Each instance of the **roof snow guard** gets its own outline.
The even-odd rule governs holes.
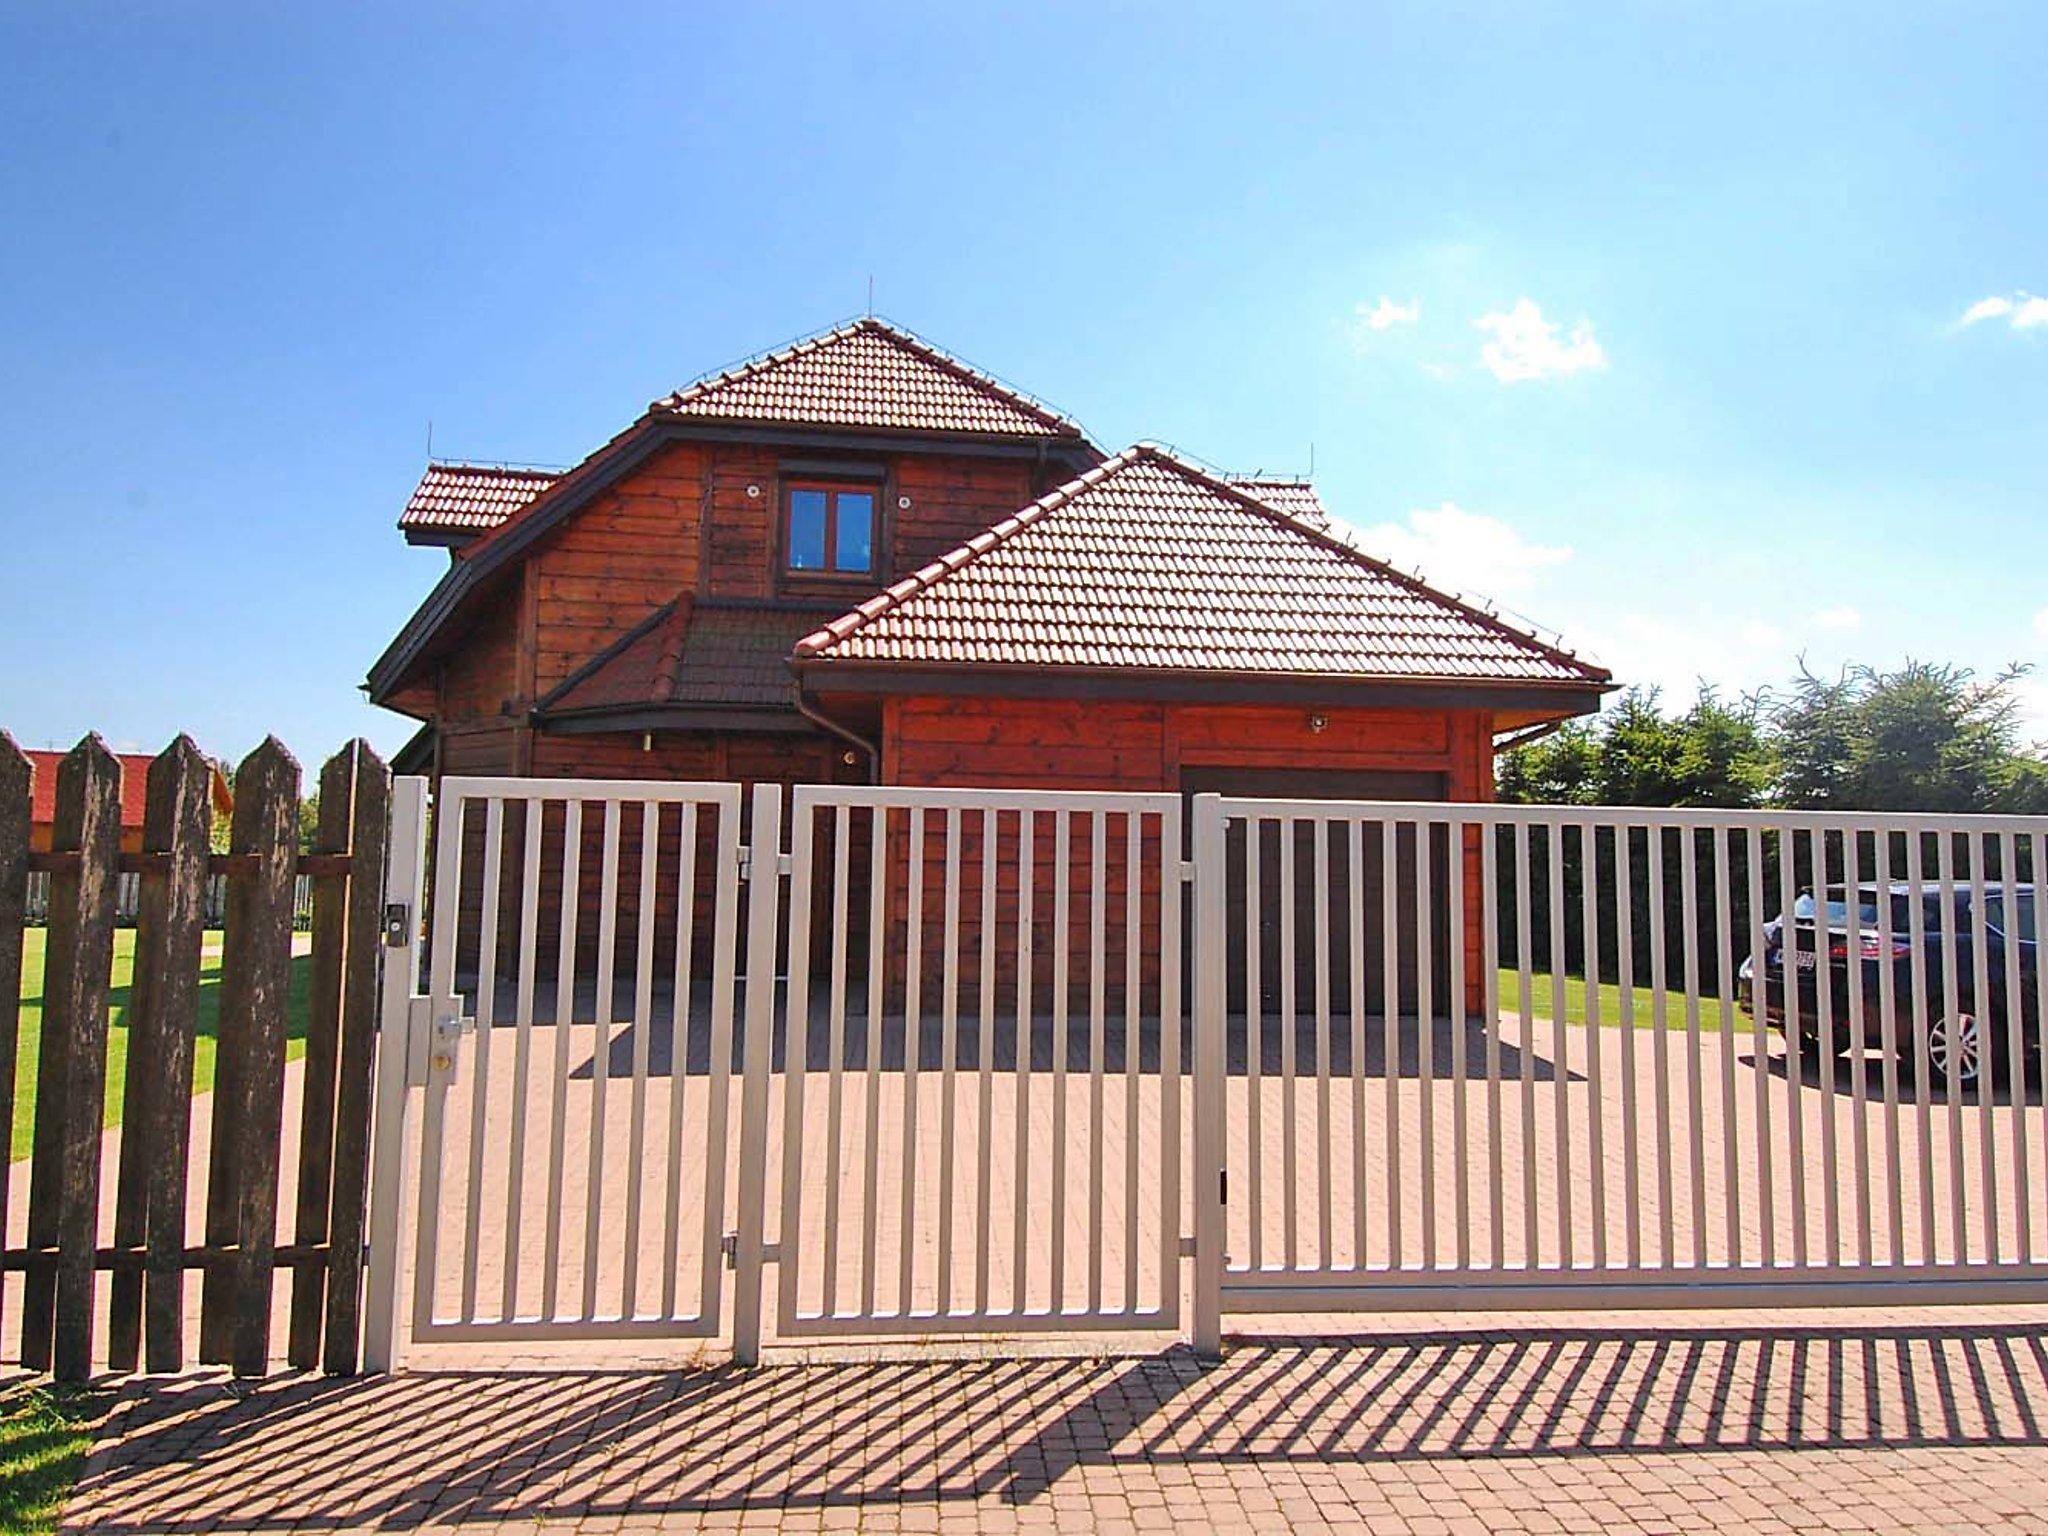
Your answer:
[[[1085,441],[1079,424],[886,321],[867,317],[705,378],[649,407],[652,415],[711,420],[789,423],[924,433],[961,433]]]
[[[1324,681],[1525,686],[1605,690],[1610,674],[1361,553],[1350,545],[1153,445],[1142,444],[1117,455],[798,643],[793,659],[813,686],[836,674],[886,669],[1013,668],[1269,676]]]

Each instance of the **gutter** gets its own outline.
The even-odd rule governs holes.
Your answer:
[[[800,714],[833,736],[855,747],[866,755],[869,766],[868,783],[880,784],[880,753],[878,745],[825,715],[807,701],[800,685],[792,685],[791,697],[795,707]]]
[[[1516,749],[1557,733],[1565,722],[1560,720],[1548,722],[1528,728],[1503,738],[1496,737],[1492,743],[1495,754]]]

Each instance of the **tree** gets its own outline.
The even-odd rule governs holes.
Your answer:
[[[1712,689],[1703,688],[1688,711],[1675,717],[1662,713],[1656,689],[1629,689],[1614,708],[1594,722],[1570,722],[1550,736],[1506,755],[1499,766],[1497,797],[1510,803],[1744,807],[1762,804],[1772,782],[1773,764],[1757,700],[1725,704]]]
[[[2011,668],[1987,682],[1978,682],[1968,669],[1909,660],[1894,672],[1854,666],[1830,681],[1804,670],[1771,720],[1778,761],[1778,800],[1794,808],[1960,812],[2015,810],[2040,801],[2048,766],[2021,749],[2016,684],[2025,669]]]

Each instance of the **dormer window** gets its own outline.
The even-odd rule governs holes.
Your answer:
[[[873,485],[855,485],[816,481],[791,482],[786,489],[785,562],[789,573],[803,575],[872,575],[875,561],[874,549],[877,518],[877,491]]]

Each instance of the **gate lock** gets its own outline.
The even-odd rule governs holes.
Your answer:
[[[443,1013],[435,1018],[430,1046],[429,1071],[433,1079],[446,1083],[454,1082],[461,1038],[466,1034],[474,1032],[476,1025],[475,1017]]]
[[[409,1086],[445,1085],[454,1082],[462,1036],[476,1030],[475,1018],[464,1014],[460,997],[441,998],[436,1008],[434,999],[421,995],[411,998],[406,1078]]]

